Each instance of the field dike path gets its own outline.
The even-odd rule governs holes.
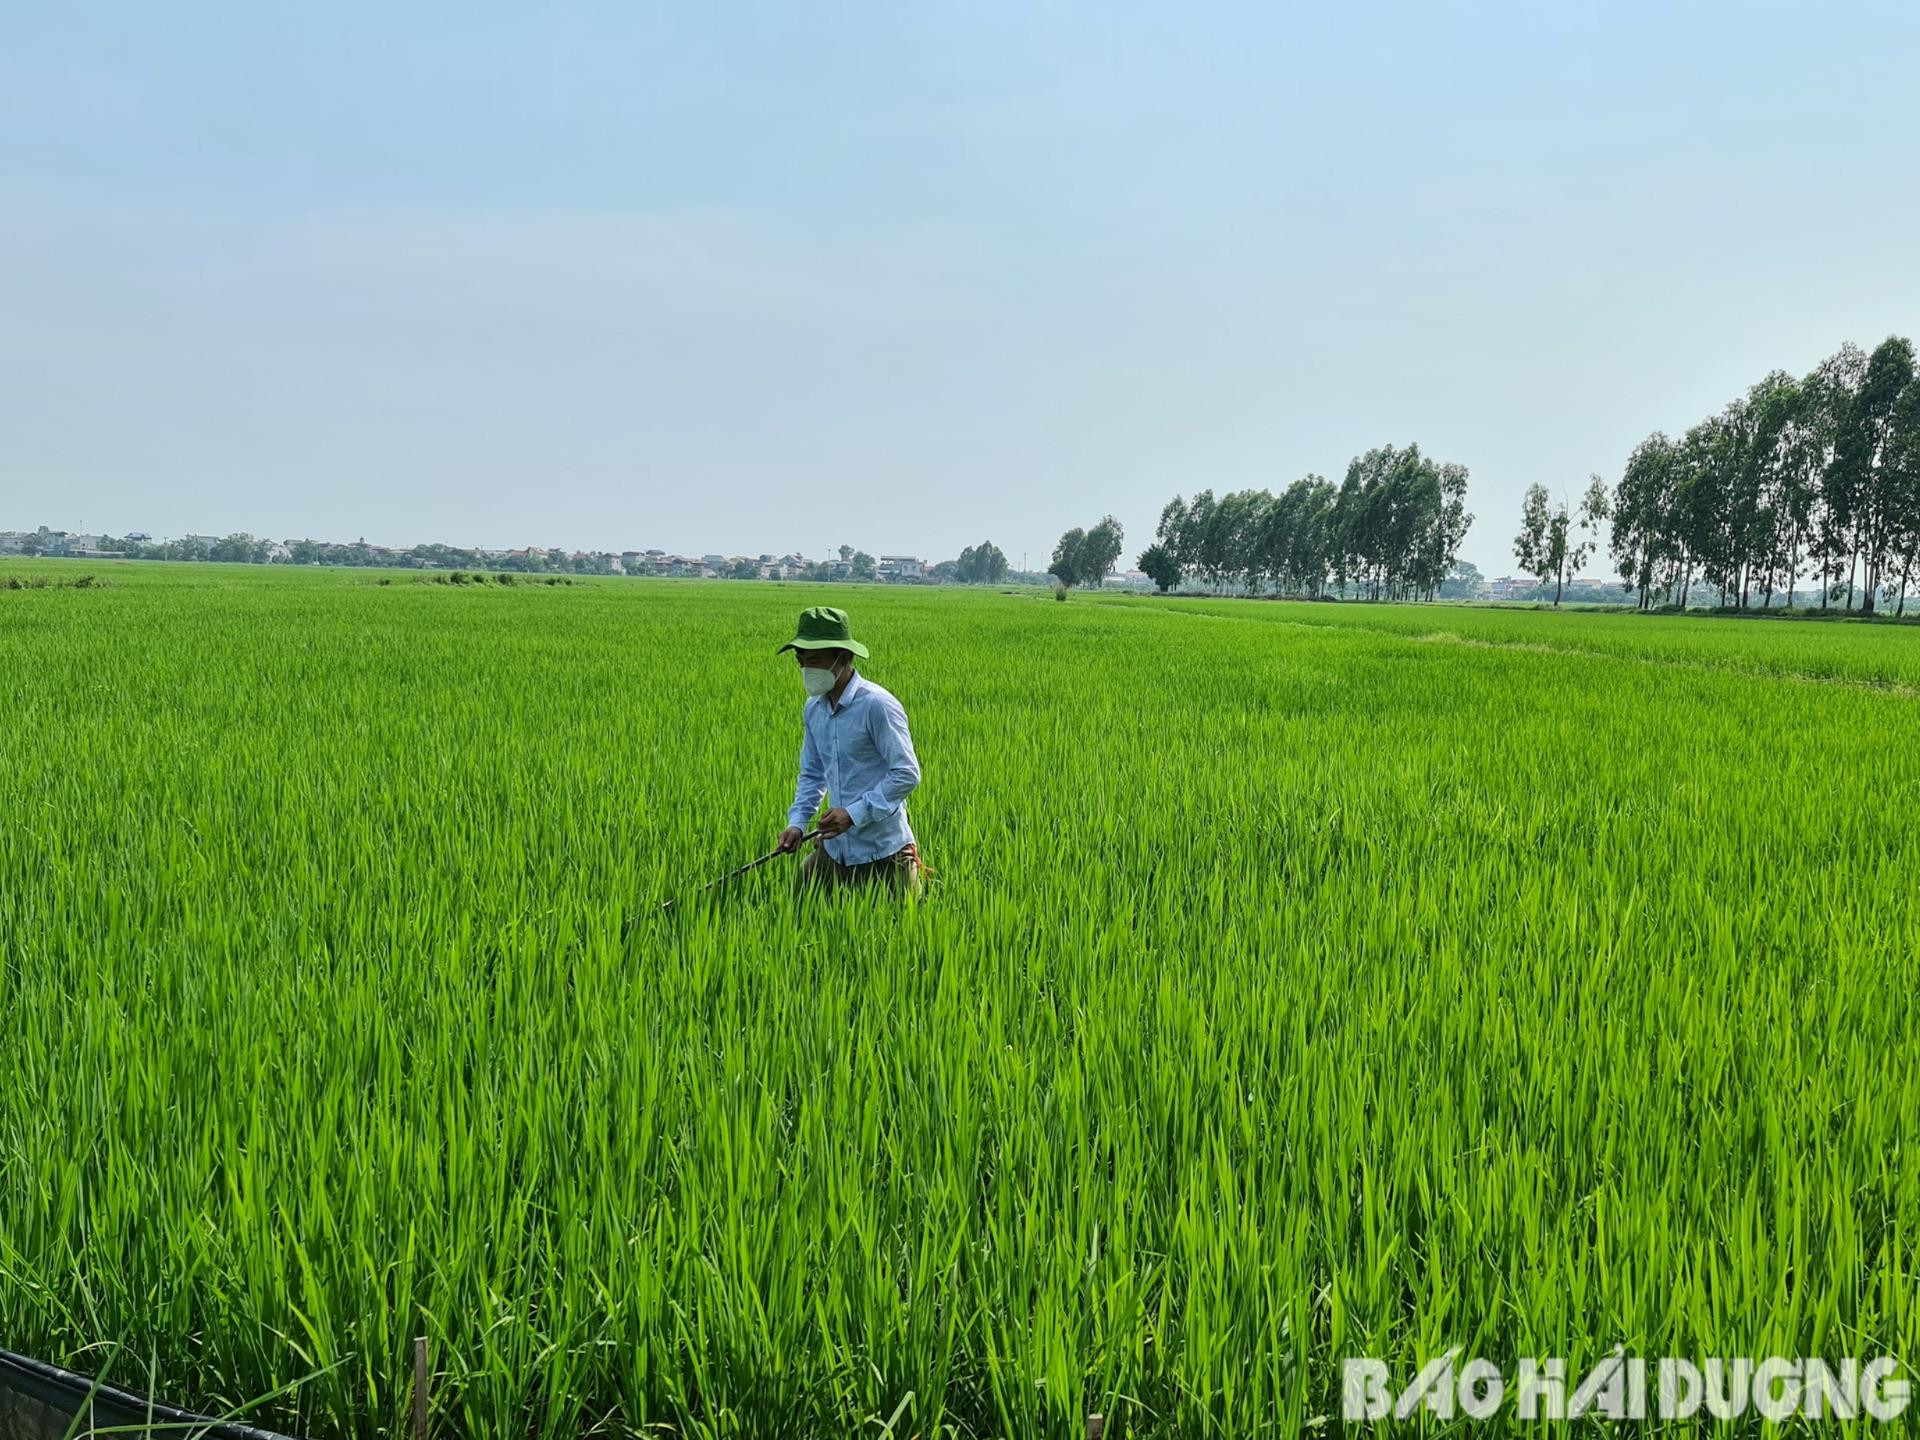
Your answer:
[[[1405,638],[1416,644],[1455,644],[1485,649],[1573,655],[1613,660],[1668,669],[1737,674],[1753,678],[1835,686],[1907,699],[1920,698],[1920,689],[1901,682],[1860,677],[1820,675],[1804,671],[1657,656],[1636,655],[1582,646],[1558,646],[1535,642],[1503,642],[1463,636],[1453,632],[1437,631]]]
[[[1730,662],[1637,654],[1581,645],[1555,645],[1532,641],[1497,641],[1440,629],[1414,635],[1375,625],[1269,619],[1155,604],[1150,608],[1158,612],[1211,619],[1238,620],[1274,627],[1320,632],[1352,630],[1409,645],[1447,644],[1499,651],[1577,656],[1673,670],[1740,675],[1757,679],[1836,687],[1909,700],[1920,699],[1920,687],[1898,681],[1855,676],[1822,675],[1800,670],[1761,667]]]

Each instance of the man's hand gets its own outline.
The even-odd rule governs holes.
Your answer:
[[[805,833],[799,826],[789,826],[780,834],[776,847],[776,853],[791,853],[798,849]]]
[[[816,828],[823,837],[837,836],[851,830],[853,823],[846,809],[838,807],[829,809],[818,822]]]

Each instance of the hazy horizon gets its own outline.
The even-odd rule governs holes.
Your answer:
[[[1407,442],[1470,468],[1468,561],[1503,575],[1527,483],[1575,495],[1653,429],[1684,430],[1777,367],[1801,375],[1841,345],[1920,330],[1911,157],[1920,93],[1907,79],[1920,13],[1895,5],[1628,7],[1189,7],[1157,17],[1085,7],[727,8],[342,7],[291,15],[220,3],[177,14],[123,5],[16,15],[0,56],[0,526],[511,546],[819,555],[840,544],[942,560],[985,538],[1040,569],[1061,530],[1118,515],[1130,567],[1169,496],[1338,476],[1363,449]]]

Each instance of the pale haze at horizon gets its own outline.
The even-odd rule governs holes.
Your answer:
[[[1060,531],[1112,512],[1125,524],[1129,565],[1169,496],[1335,478],[1360,449],[1408,442],[1469,467],[1476,523],[1461,553],[1490,574],[1509,573],[1521,491],[1535,480],[1576,500],[1592,470],[1612,481],[1638,438],[1697,422],[1776,366],[1801,374],[1840,345],[1920,330],[1920,188],[1910,183],[1920,95],[1904,71],[1920,46],[1920,11],[1889,6],[1184,6],[1131,14],[1089,6],[337,6],[298,15],[224,4],[37,8],[0,23],[0,526],[55,528],[760,554],[838,546],[943,559],[982,539],[1040,568]]]

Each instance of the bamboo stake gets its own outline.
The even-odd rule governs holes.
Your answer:
[[[412,1413],[414,1440],[429,1440],[430,1408],[428,1338],[424,1335],[415,1337],[413,1349],[413,1396]]]

